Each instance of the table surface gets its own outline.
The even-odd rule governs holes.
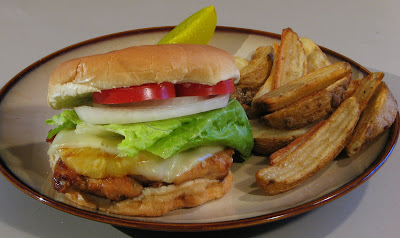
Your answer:
[[[216,8],[218,16],[218,25],[240,27],[279,33],[283,28],[290,27],[301,35],[312,39],[317,43],[338,52],[375,71],[385,72],[385,79],[397,99],[400,99],[400,49],[398,45],[400,41],[399,13],[400,1],[394,0],[376,1],[372,0],[324,1],[311,0],[303,1],[183,1],[141,1],[125,0],[103,1],[56,1],[44,0],[32,1],[2,0],[0,6],[0,24],[1,28],[0,47],[0,85],[2,86],[18,73],[30,64],[51,53],[65,47],[94,37],[133,29],[177,24],[191,14],[204,7],[213,4]],[[400,237],[400,191],[398,183],[400,176],[399,146],[396,146],[389,159],[373,177],[354,190],[344,196],[310,212],[289,219],[248,228],[214,232],[210,235],[222,233],[234,237]],[[171,235],[160,232],[146,231],[116,227],[67,214],[43,204],[26,195],[0,175],[0,237],[137,237]],[[203,236],[203,233],[195,233],[191,236]],[[183,236],[188,234],[178,233],[173,236]]]

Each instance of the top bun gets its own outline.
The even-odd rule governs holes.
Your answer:
[[[91,96],[92,92],[98,92],[105,89],[134,86],[149,83],[160,83],[164,82],[181,83],[187,82],[214,85],[221,81],[229,79],[239,80],[240,74],[232,55],[221,49],[206,45],[175,44],[173,45],[152,45],[136,46],[103,54],[94,55],[70,60],[59,65],[51,74],[48,89],[48,102],[51,107],[55,109],[68,108],[83,105],[91,102]]]

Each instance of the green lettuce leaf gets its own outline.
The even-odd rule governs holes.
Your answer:
[[[176,119],[168,119],[166,120],[140,123],[130,124],[123,125],[115,124],[106,125],[105,128],[109,131],[117,133],[124,136],[125,138],[118,146],[118,148],[121,152],[120,156],[132,156],[136,155],[139,151],[144,150],[149,151],[148,148],[155,144],[159,140],[162,138],[167,138],[171,133],[182,125],[182,120]],[[168,158],[169,156],[162,158]]]
[[[93,133],[100,134],[106,132],[110,132],[115,133],[124,137],[118,148],[121,152],[120,156],[133,156],[142,150],[147,151],[166,159],[180,152],[194,147],[217,144],[231,147],[235,149],[245,158],[250,157],[253,146],[253,138],[250,126],[246,115],[241,105],[235,100],[230,100],[227,106],[223,108],[188,116],[157,121],[129,124],[91,125],[80,121],[76,114],[68,111],[45,122],[59,125],[58,127],[49,132],[49,136],[57,133],[64,128],[76,128],[76,133]]]
[[[81,121],[74,110],[65,110],[58,115],[54,115],[51,119],[47,119],[44,123],[51,125],[58,125],[58,126],[50,131],[49,132],[47,138],[48,139],[52,138],[54,136],[62,130],[65,129],[74,129],[78,123],[82,122]]]
[[[218,144],[227,146],[234,148],[240,152],[242,156],[246,158],[250,156],[253,145],[253,137],[247,117],[241,105],[235,100],[230,100],[227,107],[197,114],[185,117],[186,121],[179,127],[175,130],[167,137],[163,137],[146,150],[159,156],[166,158],[182,151],[192,148],[205,145],[211,145]]]

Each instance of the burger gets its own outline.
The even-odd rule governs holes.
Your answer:
[[[225,195],[232,186],[233,176],[230,170],[233,163],[233,154],[246,158],[250,156],[253,145],[253,139],[249,123],[243,108],[236,100],[230,99],[229,94],[234,91],[234,83],[239,80],[240,74],[232,55],[221,49],[205,45],[176,44],[178,45],[152,45],[136,46],[106,53],[69,60],[57,66],[50,76],[48,88],[48,104],[54,109],[66,109],[45,122],[54,127],[49,131],[47,139],[50,144],[48,152],[50,165],[53,172],[53,187],[57,191],[66,195],[73,203],[110,213],[135,216],[160,216],[172,210],[197,206]]]

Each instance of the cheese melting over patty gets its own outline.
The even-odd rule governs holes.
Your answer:
[[[122,139],[118,137],[94,134],[77,134],[72,130],[64,130],[57,134],[48,151],[51,167],[54,168],[56,162],[60,159],[71,169],[80,174],[93,178],[121,177],[127,175],[140,175],[150,180],[161,181],[168,183],[172,183],[177,177],[216,153],[224,150],[224,146],[204,146],[188,150],[180,153],[168,159],[164,159],[148,152],[142,151],[133,157],[118,157],[119,151],[117,147]]]

